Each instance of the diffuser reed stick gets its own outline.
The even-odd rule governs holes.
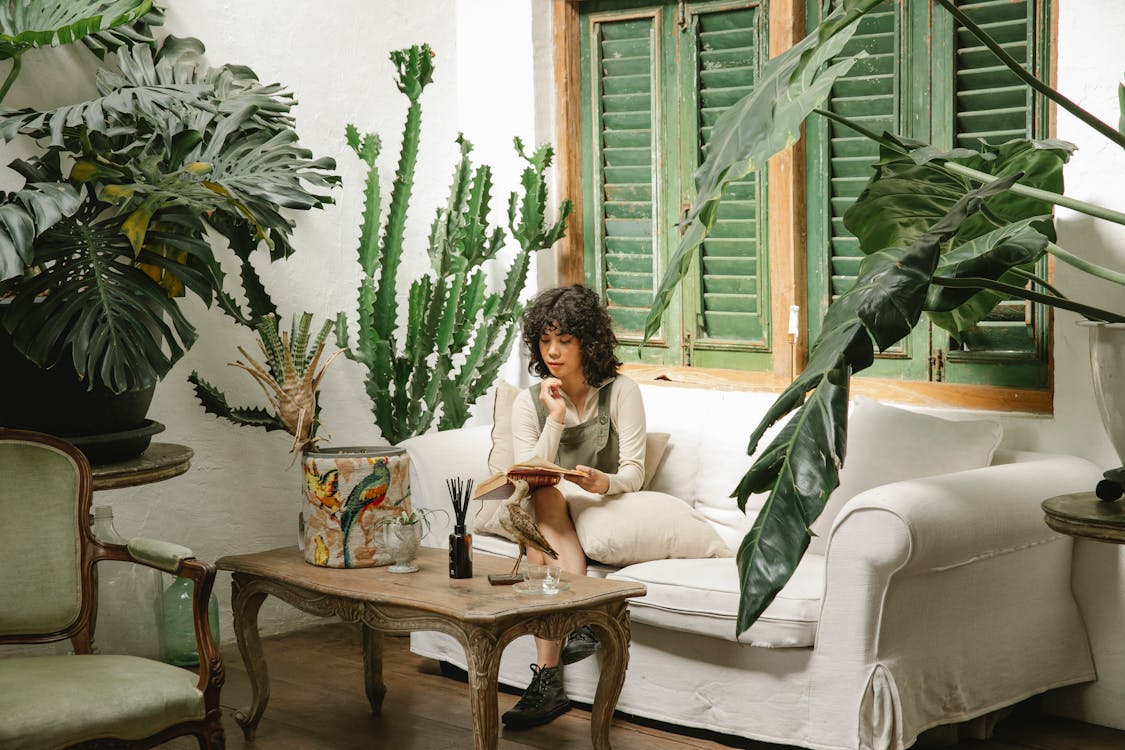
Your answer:
[[[474,483],[472,479],[464,480],[460,478],[450,478],[445,481],[453,504],[455,526],[465,528],[468,505]]]
[[[473,479],[449,478],[446,483],[454,510],[454,530],[449,537],[449,576],[454,579],[472,578],[472,536],[466,530],[466,519],[469,502],[472,496]]]

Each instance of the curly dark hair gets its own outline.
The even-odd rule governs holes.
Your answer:
[[[530,303],[521,316],[522,339],[529,356],[528,371],[544,379],[552,375],[540,352],[539,340],[545,330],[554,329],[561,335],[577,336],[581,349],[584,378],[588,384],[595,385],[616,374],[621,364],[614,352],[617,342],[609,315],[596,293],[584,286],[576,284],[568,287],[559,287],[541,291]]]

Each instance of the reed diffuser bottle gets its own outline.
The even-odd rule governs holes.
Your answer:
[[[466,531],[466,515],[473,484],[472,479],[466,480],[458,479],[447,479],[447,485],[454,509],[454,531],[449,536],[449,576],[453,579],[466,579],[472,577],[472,535]]]

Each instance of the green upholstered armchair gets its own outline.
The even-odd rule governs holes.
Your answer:
[[[126,546],[100,543],[90,530],[91,472],[87,460],[76,448],[57,438],[36,433],[0,428],[0,645],[42,643],[71,639],[74,655],[0,655],[0,747],[10,750],[82,747],[151,747],[179,735],[195,735],[202,749],[225,747],[219,698],[225,669],[207,623],[207,606],[215,575],[214,566],[195,559],[187,548],[138,538]],[[158,661],[132,656],[91,654],[92,638],[97,606],[95,564],[102,560],[132,561],[195,580],[194,617],[200,664],[199,675]]]

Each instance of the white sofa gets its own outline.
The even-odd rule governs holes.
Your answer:
[[[978,717],[1055,687],[1092,680],[1095,676],[1083,625],[1070,589],[1071,539],[1047,529],[1038,505],[1047,496],[1090,488],[1101,473],[1093,464],[1075,457],[1001,450],[986,467],[887,484],[859,492],[840,507],[835,496],[813,530],[820,532],[788,585],[748,632],[735,639],[738,583],[734,558],[655,560],[617,569],[592,564],[590,574],[629,578],[646,583],[648,596],[631,601],[632,640],[626,681],[617,708],[629,714],[766,741],[813,748],[905,749],[926,729]],[[750,462],[744,451],[748,434],[773,395],[711,392],[702,411],[698,391],[642,385],[650,431],[670,432],[669,450],[651,488],[676,495],[698,509],[733,550],[751,521],[727,497]],[[404,443],[412,458],[412,493],[415,506],[448,508],[445,477],[485,477],[491,427],[481,426],[419,436]],[[853,443],[860,428],[850,435],[849,460],[889,459],[905,445],[935,456],[932,433],[888,436],[892,443],[864,452]],[[518,687],[527,685],[535,652],[530,637],[511,643],[502,660],[500,681]],[[463,649],[448,636],[427,632],[412,635],[414,652],[465,667]],[[571,698],[590,703],[597,683],[596,659],[566,667],[566,685]],[[515,557],[514,543],[477,533],[474,548]],[[437,527],[426,543],[443,547],[449,529]]]

